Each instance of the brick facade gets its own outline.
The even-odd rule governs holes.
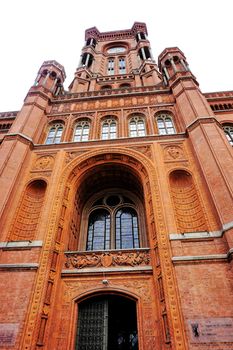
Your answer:
[[[86,44],[83,48],[80,62],[68,91],[64,91],[65,70],[57,61],[45,61],[40,68],[34,85],[30,88],[20,111],[0,113],[0,138],[1,142],[0,161],[1,176],[0,229],[0,349],[82,349],[78,333],[82,305],[97,298],[108,300],[109,296],[133,301],[135,306],[139,350],[170,349],[233,350],[233,284],[232,280],[233,226],[233,169],[232,165],[233,125],[233,91],[202,93],[182,51],[178,47],[167,48],[160,54],[157,65],[152,55],[145,24],[136,22],[131,29],[102,33],[94,27],[85,31]],[[109,224],[109,248],[87,249],[90,236],[96,245],[99,240],[90,234],[93,214],[105,210]],[[137,218],[137,226],[131,229],[138,232],[139,242],[128,245],[118,224],[120,210]],[[120,248],[116,245],[119,230],[123,244]],[[104,349],[113,350],[113,346],[109,343]]]

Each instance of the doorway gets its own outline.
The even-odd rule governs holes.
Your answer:
[[[130,299],[121,296],[111,295],[105,296],[97,296],[79,303],[78,308],[78,325],[75,350],[138,350],[138,340],[136,308],[136,302]]]

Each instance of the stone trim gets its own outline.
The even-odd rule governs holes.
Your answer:
[[[71,275],[90,274],[96,274],[111,273],[109,272],[116,273],[129,272],[133,273],[144,272],[152,272],[152,267],[150,266],[143,266],[139,267],[131,267],[111,268],[84,268],[81,270],[77,269],[73,269],[69,270],[68,269],[64,269],[60,272],[63,277],[67,277]]]
[[[0,242],[0,249],[8,250],[17,249],[17,250],[22,249],[26,249],[38,247],[42,247],[43,245],[43,241],[37,240],[33,240],[35,241],[14,241]]]
[[[225,224],[223,224],[222,229],[217,231],[213,231],[207,232],[208,231],[199,232],[195,232],[177,233],[173,233],[169,234],[170,240],[170,241],[177,240],[202,240],[204,239],[209,240],[207,239],[221,238],[227,230],[232,229],[233,227],[233,221],[230,222]]]
[[[17,138],[17,136],[26,140],[33,144],[33,143],[32,139],[25,135],[21,133],[8,133],[3,137],[5,138],[12,137],[16,136]]]
[[[214,254],[210,255],[192,256],[178,256],[172,257],[172,259],[173,263],[186,262],[191,262],[207,260],[230,260],[233,254],[233,248],[232,248],[225,254]]]
[[[39,264],[37,263],[18,263],[14,264],[0,264],[0,270],[16,270],[21,269],[32,270],[37,270],[39,266]]]

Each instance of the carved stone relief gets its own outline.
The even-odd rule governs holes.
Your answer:
[[[186,155],[183,147],[182,144],[165,144],[167,145],[162,145],[164,157],[165,162],[172,162],[183,161],[187,161],[187,157]]]
[[[145,145],[147,146],[136,146],[130,147],[128,148],[134,149],[142,153],[147,156],[147,157],[151,159],[152,157],[151,146],[149,145]]]
[[[66,254],[67,259],[65,263],[65,268],[73,268],[80,269],[90,267],[96,267],[125,266],[129,266],[133,267],[143,265],[148,265],[150,262],[150,257],[148,252],[136,251],[138,252],[122,252],[112,253],[108,252],[104,253],[78,254],[79,253],[73,254]]]
[[[42,171],[47,170],[52,170],[54,163],[54,157],[53,157],[49,155],[45,155],[47,156],[42,156],[37,158],[34,164],[33,169],[34,170],[38,170]]]

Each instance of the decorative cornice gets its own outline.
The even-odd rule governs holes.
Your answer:
[[[147,86],[145,87],[140,87],[124,88],[104,90],[86,92],[78,93],[67,93],[63,95],[51,99],[51,103],[55,103],[74,102],[78,100],[89,100],[106,98],[113,97],[118,97],[127,96],[125,97],[142,95],[161,94],[171,94],[171,90],[163,87],[162,85],[159,89],[158,86]]]
[[[20,111],[10,111],[8,112],[0,112],[0,119],[15,119],[15,118],[19,112]]]

